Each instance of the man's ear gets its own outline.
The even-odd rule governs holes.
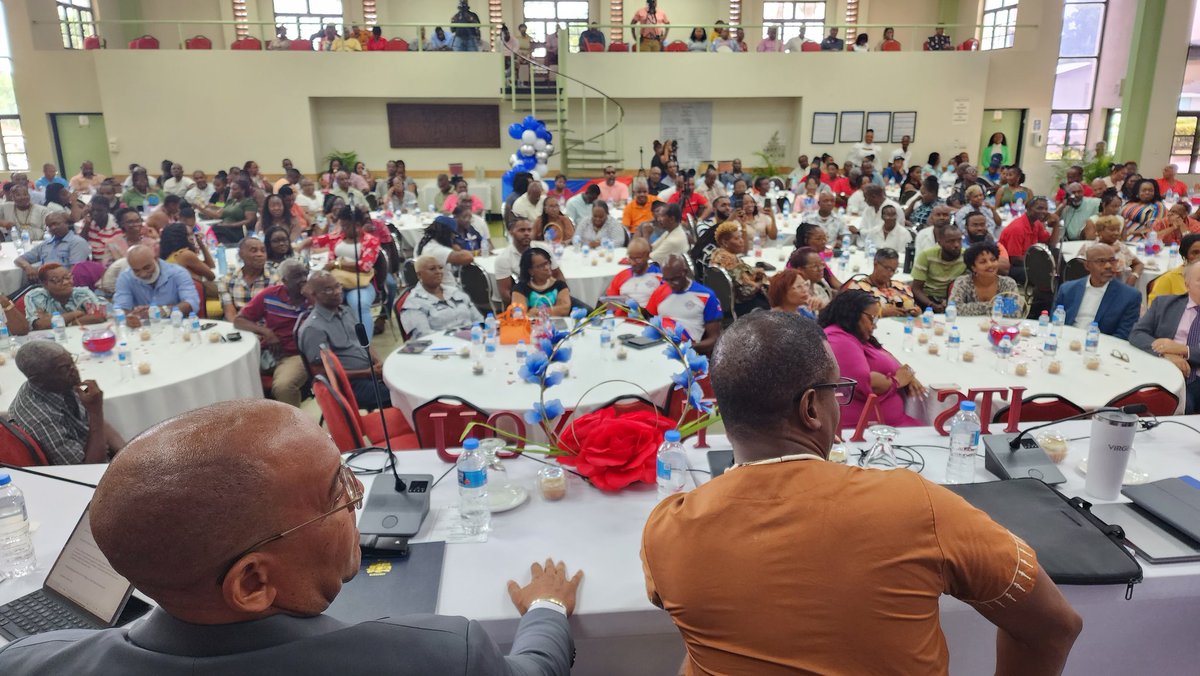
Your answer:
[[[257,614],[266,611],[273,605],[277,592],[270,564],[271,558],[259,552],[254,552],[239,559],[224,578],[222,585],[222,595],[227,607],[246,614]]]
[[[822,422],[819,417],[816,399],[818,392],[814,389],[810,389],[802,394],[795,408],[798,421],[802,427],[808,430],[815,431],[822,429]]]

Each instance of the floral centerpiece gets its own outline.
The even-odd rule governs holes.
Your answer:
[[[521,379],[539,386],[539,397],[525,417],[527,423],[541,427],[547,442],[537,442],[484,423],[474,422],[464,430],[463,438],[469,436],[473,427],[482,427],[513,443],[524,443],[524,448],[509,447],[510,451],[541,453],[574,470],[593,485],[605,491],[616,491],[637,482],[654,484],[656,453],[666,431],[677,428],[684,438],[720,420],[714,406],[705,400],[699,381],[708,375],[708,358],[698,354],[679,329],[663,325],[660,319],[643,320],[634,301],[623,304],[611,302],[590,313],[578,309],[571,314],[576,323],[571,330],[558,330],[548,321],[539,321],[540,328],[534,331],[531,349],[519,371]],[[678,419],[674,420],[649,410],[622,411],[613,406],[578,415],[578,405],[569,411],[558,398],[547,398],[565,377],[564,367],[572,358],[571,339],[587,328],[603,326],[603,322],[614,321],[613,309],[625,313],[624,321],[642,326],[642,336],[664,340],[664,356],[680,364],[682,370],[672,377],[674,389],[687,391],[686,402]],[[596,384],[582,395],[580,400],[597,387],[612,383],[624,383],[646,394],[640,386],[629,381],[613,379]]]

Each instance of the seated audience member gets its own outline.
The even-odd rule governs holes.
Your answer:
[[[57,312],[61,315],[66,325],[86,325],[106,322],[107,318],[99,306],[99,300],[93,291],[85,287],[75,287],[70,269],[56,263],[47,263],[38,270],[36,278],[41,285],[30,290],[25,296],[25,317],[29,325],[35,330],[52,329],[52,315]]]
[[[1134,241],[1144,238],[1152,229],[1154,223],[1162,218],[1167,208],[1162,200],[1157,182],[1151,179],[1142,179],[1137,181],[1135,187],[1121,211],[1121,215],[1125,222],[1125,227],[1121,238],[1125,241]]]
[[[1119,263],[1114,249],[1106,244],[1097,243],[1087,247],[1085,263],[1089,276],[1063,283],[1057,291],[1054,303],[1065,307],[1067,324],[1086,330],[1094,321],[1102,333],[1126,340],[1139,316],[1141,305],[1141,295],[1136,289],[1119,282],[1111,283],[1116,275]]]
[[[47,215],[45,222],[47,238],[28,251],[14,259],[15,265],[24,271],[29,279],[36,277],[38,268],[49,263],[57,263],[69,269],[79,263],[89,260],[91,255],[91,248],[86,240],[73,232],[65,214],[60,212]]]
[[[68,188],[58,183],[51,183],[46,189],[46,200],[44,205],[51,213],[56,212],[65,214],[71,223],[77,222],[85,212],[85,207],[84,203],[71,194]]]
[[[443,283],[444,267],[433,256],[423,256],[414,262],[419,284],[409,292],[399,314],[401,324],[412,339],[451,329],[463,328],[482,321],[483,317],[466,293],[456,286]]]
[[[1178,252],[1184,264],[1167,271],[1153,281],[1150,287],[1147,302],[1150,306],[1158,297],[1168,295],[1177,295],[1187,293],[1187,288],[1184,282],[1184,273],[1189,264],[1200,259],[1200,233],[1184,235]]]
[[[996,241],[1006,249],[1014,267],[1024,267],[1024,257],[1031,247],[1039,243],[1054,247],[1058,245],[1062,232],[1062,222],[1057,214],[1048,212],[1047,200],[1043,197],[1033,197],[1027,205],[1027,211],[1004,227]],[[1051,225],[1051,230],[1047,232],[1046,223]]]
[[[810,305],[818,311],[827,305],[835,293],[835,288],[830,282],[831,277],[827,266],[818,252],[810,247],[800,247],[792,252],[787,263],[787,267],[797,270],[802,277],[808,282],[809,287]]]
[[[427,227],[415,250],[416,256],[429,255],[434,257],[446,268],[453,273],[444,279],[447,283],[458,284],[457,271],[462,266],[471,264],[474,260],[475,255],[473,251],[463,247],[457,238],[458,228],[454,219],[444,216],[438,216]]]
[[[82,381],[75,363],[75,357],[58,343],[46,340],[33,340],[19,347],[15,360],[17,368],[27,380],[20,387],[8,408],[10,418],[36,440],[50,464],[58,465],[87,463],[103,463],[124,446],[123,438],[104,420],[103,393],[94,380]],[[0,655],[0,666],[4,666],[6,653],[13,647],[10,643]],[[19,669],[7,673],[21,673]]]
[[[114,215],[121,232],[108,240],[106,248],[106,256],[111,257],[114,266],[124,259],[130,247],[141,244],[147,245],[154,249],[156,256],[160,247],[160,240],[148,234],[141,216],[136,210],[129,208],[122,208]]]
[[[998,261],[997,274],[1009,276],[1011,269],[1011,263],[1008,255],[1004,247],[995,242],[988,229],[984,218],[978,213],[971,213],[966,220],[966,229],[964,233],[963,247],[969,247],[975,244],[988,243],[996,244],[998,252]],[[1019,268],[1013,275],[1014,281],[1023,282],[1024,268]]]
[[[671,255],[686,255],[691,245],[687,232],[681,223],[682,215],[679,204],[668,204],[662,212],[660,222],[663,232],[660,236],[651,240],[651,259],[661,267],[665,267],[666,262]]]
[[[820,192],[817,198],[817,210],[805,214],[802,219],[803,224],[814,224],[820,227],[825,233],[828,241],[840,242],[843,235],[852,233],[850,229],[835,209],[836,201],[833,194],[826,192]]]
[[[547,192],[547,195],[553,195],[558,197],[561,205],[565,205],[566,201],[572,196],[572,192],[567,185],[567,176],[559,174],[554,177],[554,187]]]
[[[20,239],[22,230],[27,231],[33,241],[44,239],[45,233],[45,219],[51,212],[48,208],[33,201],[28,188],[23,185],[13,185],[8,193],[8,200],[0,203],[0,229],[7,231],[7,240]]]
[[[583,244],[593,248],[600,247],[604,241],[610,241],[616,246],[623,246],[629,234],[616,219],[610,215],[608,204],[603,201],[596,201],[592,206],[591,218],[576,224],[576,236],[580,237]]]
[[[706,199],[709,203],[713,203],[718,198],[727,196],[726,186],[718,181],[718,174],[715,168],[711,164],[704,173],[703,180],[698,183],[696,189],[696,193]],[[634,180],[636,185],[637,179]]]
[[[164,422],[131,442],[106,471],[92,499],[90,530],[101,554],[123,578],[154,600],[156,607],[134,624],[98,631],[62,631],[8,644],[0,654],[0,671],[12,674],[110,674],[114,663],[126,674],[208,672],[265,674],[363,672],[378,664],[382,651],[408,657],[389,669],[398,674],[569,674],[574,652],[567,617],[573,610],[582,572],[568,579],[563,563],[533,564],[530,585],[509,584],[510,598],[524,616],[517,626],[512,654],[505,657],[478,624],[462,618],[416,616],[347,624],[322,614],[360,567],[359,535],[354,512],[363,504],[363,485],[344,464],[326,432],[300,411],[274,402],[238,401],[218,403]],[[252,490],[230,490],[232,477],[253,477]],[[348,651],[334,646],[376,644],[376,650]]]
[[[94,195],[88,205],[88,209],[81,223],[80,236],[88,242],[91,254],[91,259],[109,265],[114,259],[108,249],[108,244],[122,233],[121,229],[115,216],[110,210],[110,205],[106,197]]]
[[[797,249],[806,247],[812,249],[822,259],[824,268],[821,276],[831,289],[841,288],[842,283],[834,274],[831,268],[824,261],[839,253],[842,243],[839,239],[834,241],[834,249],[831,253],[827,248],[828,240],[824,230],[816,225],[805,223],[798,228],[794,243]]]
[[[592,205],[599,199],[600,191],[598,185],[593,184],[588,186],[585,190],[575,195],[567,200],[564,210],[565,213],[575,225],[581,223],[592,216]]]
[[[146,169],[138,166],[130,175],[131,185],[121,196],[121,202],[127,206],[137,209],[142,209],[154,202],[161,204],[164,197],[163,191],[156,185],[151,185]]]
[[[869,229],[862,229],[859,236],[867,242],[873,242],[876,248],[891,248],[897,250],[904,250],[913,239],[912,233],[900,223],[899,217],[901,212],[894,204],[885,204],[880,211],[882,222],[876,227]]]
[[[518,218],[509,225],[509,235],[510,245],[497,251],[497,258],[494,268],[497,290],[503,307],[508,307],[512,301],[512,290],[520,268],[520,262],[524,253],[533,245],[541,249],[542,245],[533,243],[533,228],[527,219]],[[563,279],[558,263],[552,258],[551,263],[552,275],[559,279]]]
[[[948,205],[940,204],[931,210],[925,227],[920,228],[915,235],[914,249],[917,253],[938,246],[937,242],[944,228],[951,224],[953,211]]]
[[[884,221],[883,210],[885,206],[892,206],[898,215],[903,213],[903,208],[894,201],[886,197],[885,191],[882,187],[872,184],[864,184],[861,191],[863,198],[863,203],[858,229],[859,233],[881,229]]]
[[[174,194],[183,199],[187,193],[195,184],[193,180],[184,175],[184,171],[182,165],[178,163],[172,163],[170,170],[170,177],[164,180],[162,186],[163,191],[167,194]]]
[[[306,177],[301,180],[300,185],[300,190],[296,197],[296,204],[305,212],[306,220],[311,223],[316,223],[323,211],[324,201],[324,195],[316,191],[316,182],[311,179]]]
[[[663,274],[663,284],[653,292],[646,306],[647,313],[661,318],[664,328],[681,329],[686,340],[691,340],[696,351],[704,355],[710,354],[722,330],[723,311],[714,291],[692,280],[690,267],[683,255],[671,254],[662,266]]]
[[[1161,219],[1153,224],[1153,228],[1157,234],[1158,239],[1165,245],[1178,244],[1183,236],[1194,233],[1200,233],[1200,220],[1190,217],[1190,208],[1187,202],[1178,202],[1168,208]]]
[[[72,191],[78,194],[95,194],[97,188],[104,181],[106,177],[95,173],[94,168],[94,163],[90,160],[86,160],[81,163],[80,169],[80,173],[74,176],[69,180],[68,185]]]
[[[543,185],[540,181],[531,181],[524,194],[517,198],[513,203],[511,209],[514,218],[523,218],[535,224],[543,213],[545,196]]]
[[[650,261],[651,246],[647,240],[639,236],[630,241],[627,250],[628,267],[619,272],[611,281],[604,295],[610,297],[619,297],[636,302],[639,308],[645,308],[653,292],[662,284],[662,274],[659,265]]]
[[[1020,289],[1015,280],[1000,273],[999,267],[1000,251],[996,243],[987,241],[970,245],[963,254],[963,261],[967,272],[952,283],[949,300],[954,301],[959,316],[987,316],[991,314],[994,299],[999,296],[1019,297]]]
[[[459,180],[455,185],[455,192],[446,198],[441,206],[443,214],[451,214],[460,203],[470,204],[471,212],[481,214],[485,211],[485,205],[479,197],[470,193],[468,183],[464,180]]]
[[[741,208],[736,216],[748,245],[752,243],[755,237],[759,238],[760,243],[774,241],[778,234],[778,230],[774,214],[775,208],[768,203],[760,207],[754,200],[744,200]]]
[[[834,51],[838,52],[843,51],[845,46],[844,41],[838,38],[838,28],[835,27],[830,29],[828,36],[824,38],[820,44],[821,51]]]
[[[1063,202],[1066,198],[1069,192],[1068,187],[1073,183],[1080,183],[1082,190],[1082,194],[1087,197],[1093,197],[1098,195],[1084,179],[1083,167],[1079,165],[1073,165],[1066,170],[1064,183],[1061,184],[1054,197],[1055,201],[1059,203]]]
[[[1033,196],[1033,192],[1023,184],[1026,178],[1023,171],[1015,164],[1002,170],[1002,184],[996,189],[995,200],[997,206],[1011,205],[1019,201],[1023,203],[1028,201]]]
[[[1087,196],[1081,183],[1073,182],[1067,184],[1062,191],[1064,195],[1055,212],[1063,223],[1065,239],[1072,241],[1092,239],[1095,235],[1090,226],[1091,221],[1099,212],[1101,199],[1095,197]]]
[[[303,290],[314,308],[298,329],[297,344],[312,374],[324,374],[320,353],[322,346],[328,347],[341,362],[350,380],[351,387],[360,407],[367,410],[373,410],[390,405],[390,395],[382,377],[382,361],[372,346],[363,347],[359,343],[355,328],[359,318],[355,309],[343,303],[343,286],[329,271],[317,271],[310,276]],[[370,375],[373,370],[378,377],[374,381]]]
[[[259,338],[261,348],[274,356],[275,365],[272,371],[271,395],[273,399],[299,408],[302,398],[302,389],[308,377],[297,343],[295,332],[297,320],[311,309],[311,303],[302,293],[308,274],[307,266],[299,259],[289,259],[280,265],[280,282],[262,289],[249,302],[241,307],[233,321],[235,328],[255,334]]]
[[[229,182],[229,197],[223,206],[204,207],[200,213],[207,218],[220,219],[221,224],[210,227],[220,243],[227,244],[236,244],[254,229],[257,218],[257,203],[252,193],[249,181],[242,179]]]
[[[857,424],[871,393],[877,397],[882,423],[895,426],[919,426],[924,424],[904,413],[904,400],[906,396],[922,397],[926,389],[916,378],[911,367],[899,363],[873,336],[880,316],[880,305],[874,294],[852,288],[839,294],[821,311],[818,322],[824,329],[829,342],[829,347],[841,370],[843,377],[856,381],[851,399],[846,406],[844,421],[848,427]]]
[[[964,192],[965,203],[955,214],[954,222],[960,228],[965,227],[965,221],[968,214],[978,211],[984,215],[990,230],[995,237],[1000,231],[1000,227],[1003,221],[995,207],[986,203],[985,198],[986,193],[984,189],[976,184],[967,188]]]
[[[962,258],[962,231],[953,225],[944,226],[937,248],[920,251],[917,255],[912,272],[913,280],[911,287],[916,302],[921,308],[932,307],[935,313],[944,312],[949,293],[950,284],[965,272],[966,268]]]
[[[1160,194],[1166,199],[1169,196],[1179,199],[1186,199],[1189,193],[1185,183],[1176,179],[1177,170],[1174,164],[1169,164],[1163,167],[1162,177],[1155,182],[1158,184]]]
[[[369,210],[369,204],[364,196],[363,189],[357,185],[365,185],[365,180],[359,175],[342,170],[337,172],[333,185],[328,194],[342,198],[347,205]]]
[[[161,233],[168,224],[182,222],[182,215],[183,200],[179,196],[168,194],[160,206],[149,213],[145,219],[145,227],[154,233]]]
[[[650,194],[648,180],[639,176],[632,183],[633,197],[629,204],[625,206],[622,215],[622,224],[631,235],[636,233],[638,226],[654,220],[653,215],[654,204],[658,201],[657,197]]]
[[[250,303],[253,298],[266,288],[271,282],[265,270],[267,256],[266,247],[260,239],[249,237],[240,242],[238,253],[243,266],[235,270],[231,270],[216,281],[225,321],[233,322],[243,307]]]
[[[206,246],[197,241],[193,233],[183,223],[173,223],[164,230],[159,245],[159,257],[167,262],[183,267],[194,280],[202,284],[207,298],[219,299],[215,280],[217,266]]]
[[[616,180],[617,174],[615,167],[610,165],[604,168],[604,180],[597,184],[599,191],[599,198],[604,201],[613,204],[629,201],[629,190],[626,184]]]
[[[297,228],[294,219],[294,215],[287,207],[282,197],[278,195],[268,195],[264,200],[255,225],[255,230],[259,233],[264,233],[273,227],[280,226],[286,228],[289,235],[294,234],[299,237],[303,229]]]
[[[783,313],[757,313],[735,323],[719,343],[712,361],[713,386],[733,450],[734,466],[720,479],[662,500],[650,515],[643,532],[641,554],[649,600],[668,611],[686,643],[686,673],[735,674],[831,673],[866,674],[886,670],[904,674],[949,673],[950,658],[939,620],[940,596],[948,593],[968,603],[997,627],[996,661],[1001,671],[1059,673],[1083,624],[1024,542],[952,492],[911,472],[882,472],[826,460],[842,428],[852,426],[847,404],[861,396],[862,381],[849,380],[817,325]],[[855,337],[867,320],[859,309],[838,332],[851,349],[876,349]],[[709,585],[716,569],[764,583],[751,585]],[[882,509],[891,515],[886,523],[864,524],[862,515]],[[795,633],[797,623],[811,623],[811,630]],[[788,355],[781,363],[770,355]]]
[[[767,294],[772,310],[790,313],[797,313],[806,318],[814,320],[818,317],[809,292],[810,283],[797,269],[785,268],[770,279]]]
[[[1200,265],[1195,256],[1182,270],[1184,293],[1158,296],[1133,328],[1129,336],[1129,342],[1139,349],[1167,359],[1181,371],[1185,380],[1186,393],[1185,414],[1194,414],[1200,411],[1200,333]]]
[[[954,47],[949,36],[945,35],[945,28],[939,25],[935,30],[935,34],[929,37],[927,43],[929,46],[929,51],[952,51]]]
[[[541,248],[530,247],[521,254],[517,280],[512,289],[511,305],[516,305],[532,312],[543,307],[547,308],[551,316],[565,317],[570,315],[571,305],[570,293],[565,281],[553,274],[552,257],[550,253]]]
[[[571,241],[575,234],[575,225],[563,212],[561,208],[562,201],[557,195],[549,194],[544,199],[542,215],[536,222],[534,238],[540,241],[559,242],[566,243]]]
[[[919,191],[904,205],[904,212],[906,219],[912,223],[915,228],[923,228],[928,222],[933,209],[945,203],[939,198],[939,189],[937,179],[931,176],[923,179]]]
[[[881,317],[906,316],[917,316],[922,311],[917,306],[911,291],[908,286],[894,279],[896,273],[900,265],[900,257],[896,250],[887,247],[876,250],[872,272],[866,275],[858,276],[850,280],[846,288],[858,289],[873,294],[881,306]]]
[[[266,259],[263,269],[270,284],[278,284],[281,278],[280,268],[285,261],[299,259],[292,247],[292,241],[287,229],[281,226],[276,226],[267,230],[264,235]]]
[[[1116,279],[1135,287],[1144,270],[1144,264],[1138,259],[1130,246],[1121,240],[1122,229],[1124,224],[1119,216],[1102,216],[1095,221],[1096,238],[1094,243],[1086,243],[1079,250],[1078,257],[1085,257],[1086,249],[1096,243],[1105,244],[1112,248],[1117,258]]]
[[[207,176],[203,170],[195,170],[192,175],[192,180],[193,184],[183,196],[185,202],[198,210],[206,206],[210,203],[210,198],[215,194],[215,188],[209,184]]]
[[[178,307],[185,317],[200,307],[200,298],[192,278],[186,269],[166,261],[160,261],[149,246],[138,245],[130,247],[127,257],[128,267],[118,276],[113,297],[113,305],[140,319],[148,317],[149,306],[154,305],[166,308],[168,314],[173,307]]]
[[[707,219],[711,214],[711,206],[705,198],[695,192],[695,183],[694,172],[690,171],[680,176],[678,190],[668,197],[665,192],[660,195],[660,199],[665,199],[668,203],[679,204],[684,220],[701,221]]]
[[[366,228],[367,212],[350,206],[343,206],[337,214],[338,232],[312,238],[306,244],[329,249],[331,255],[324,268],[345,288],[345,303],[357,314],[363,326],[373,326],[371,311],[377,293],[374,283],[375,266],[382,246],[379,238]],[[453,221],[439,215],[438,220]]]
[[[740,315],[756,309],[769,309],[769,304],[765,292],[767,284],[766,271],[760,268],[751,266],[740,259],[745,252],[745,239],[740,224],[735,221],[727,221],[716,228],[715,234],[716,250],[711,254],[709,265],[725,270],[733,287],[733,296],[736,314]]]

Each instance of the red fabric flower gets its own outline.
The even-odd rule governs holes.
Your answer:
[[[614,408],[608,407],[574,419],[562,432],[559,439],[559,447],[571,454],[557,457],[559,463],[575,467],[579,473],[588,478],[599,488],[606,491],[616,491],[638,481],[651,484],[656,482],[655,471],[656,453],[666,431],[675,427],[675,421],[648,410],[640,410],[618,414]]]

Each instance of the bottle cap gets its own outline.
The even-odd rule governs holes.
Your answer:
[[[677,429],[673,429],[666,432],[664,436],[665,441],[674,443],[675,442],[680,442],[681,436]]]
[[[959,407],[960,411],[974,412],[976,410],[976,406],[975,402],[971,401],[961,401]]]
[[[9,474],[0,474],[0,486],[5,486],[11,483],[11,478]]]
[[[463,446],[464,450],[477,450],[479,447],[479,440],[475,438],[468,438],[463,442]]]

